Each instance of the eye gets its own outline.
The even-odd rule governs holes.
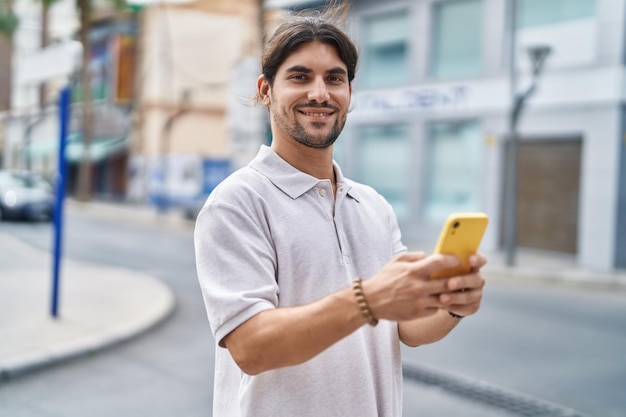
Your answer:
[[[295,74],[290,77],[290,78],[294,80],[301,81],[306,79],[306,75],[302,74]]]
[[[332,83],[341,83],[343,82],[343,78],[340,76],[332,75],[328,77],[328,81]]]

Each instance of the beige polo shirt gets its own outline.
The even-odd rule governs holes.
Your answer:
[[[317,179],[296,169],[284,161],[269,147],[263,146],[254,160],[221,183],[209,197],[197,220],[195,238],[197,270],[211,328],[216,340],[220,341],[243,322],[266,309],[307,304],[349,286],[356,275],[366,279],[372,276],[395,255],[405,250],[395,216],[389,204],[371,188],[346,179],[335,163],[338,188],[334,198],[330,181]],[[306,363],[250,376],[241,372],[226,349],[216,348],[216,354],[213,417],[268,416],[359,416],[400,417],[402,408],[402,375],[397,324],[382,320],[377,327],[364,326]]]

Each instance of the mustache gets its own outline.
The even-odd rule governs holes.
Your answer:
[[[327,102],[325,102],[319,103],[314,101],[312,102],[302,103],[297,105],[295,108],[299,110],[299,109],[304,108],[321,108],[330,109],[334,111],[339,111],[339,108]]]

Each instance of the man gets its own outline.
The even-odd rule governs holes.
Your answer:
[[[271,147],[262,147],[256,158],[217,187],[198,216],[195,239],[198,274],[212,330],[219,346],[216,352],[214,416],[381,416],[400,417],[402,409],[402,384],[400,342],[413,346],[435,342],[449,333],[463,317],[475,313],[479,308],[484,280],[478,271],[486,262],[483,256],[473,255],[469,261],[476,272],[447,279],[429,279],[431,272],[457,265],[460,260],[451,256],[407,253],[391,206],[371,188],[346,179],[333,160],[333,144],[346,122],[358,56],[354,43],[326,16],[293,17],[279,27],[266,46],[262,58],[262,73],[257,82],[259,101],[269,109],[273,139]]]

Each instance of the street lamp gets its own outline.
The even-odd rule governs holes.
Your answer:
[[[505,190],[505,235],[506,265],[510,267],[515,266],[515,249],[517,233],[517,176],[518,154],[518,140],[517,127],[520,115],[528,98],[535,92],[538,79],[542,70],[546,58],[551,51],[551,47],[544,45],[532,46],[527,49],[532,65],[532,78],[530,86],[524,91],[520,93],[515,93],[513,107],[510,114],[509,125],[509,141],[507,149],[507,159],[505,183],[507,186]],[[515,68],[512,68],[512,77],[515,73]]]

